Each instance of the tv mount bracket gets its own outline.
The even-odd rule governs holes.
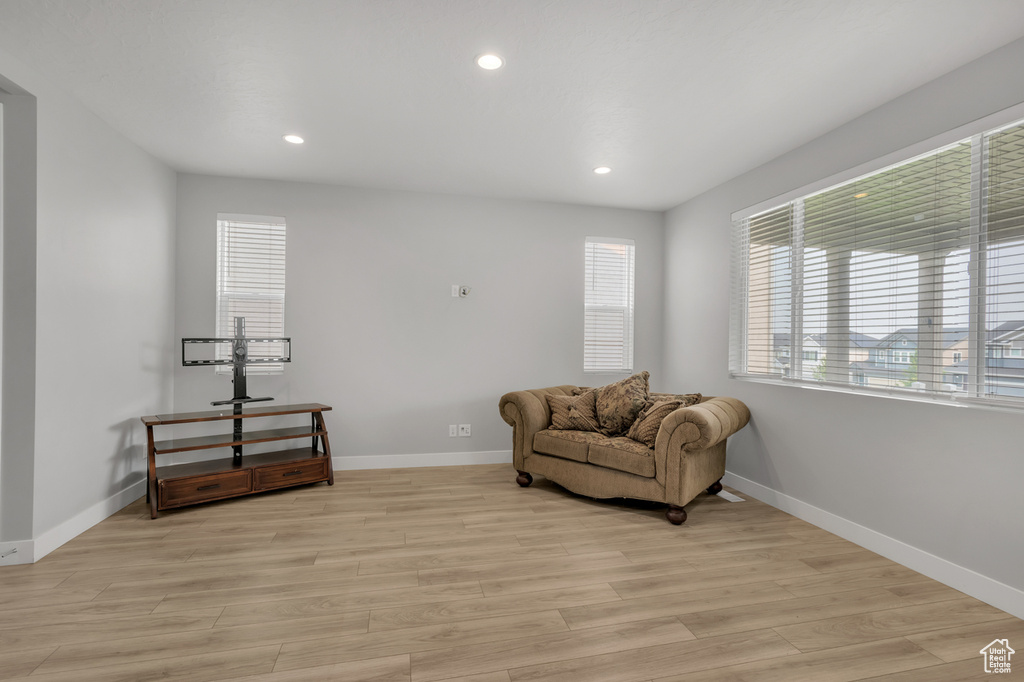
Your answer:
[[[246,338],[245,333],[245,317],[234,317],[234,336],[217,338],[182,338],[182,366],[232,365],[233,398],[211,402],[212,406],[233,405],[233,414],[241,415],[243,406],[248,403],[273,400],[272,397],[251,397],[247,395],[246,376],[246,369],[248,365],[291,362],[291,337],[273,338]],[[226,344],[231,343],[230,358],[192,359],[187,358],[186,348],[192,344]],[[249,357],[249,344],[259,344],[280,343],[287,349],[285,354],[273,357]],[[242,418],[234,419],[234,440],[242,440]],[[242,453],[241,445],[233,445],[233,451],[236,464],[240,462]]]

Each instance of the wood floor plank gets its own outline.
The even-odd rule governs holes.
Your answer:
[[[257,624],[175,632],[145,636],[133,636],[62,645],[39,666],[37,672],[59,672],[117,665],[130,662],[137,663],[179,656],[196,656],[207,653],[281,644],[321,638],[327,635],[339,636],[366,633],[369,613],[364,611],[342,613],[274,624]]]
[[[778,546],[737,551],[727,545],[711,552],[689,550],[687,561],[698,571],[715,571],[740,565],[758,565],[780,561],[799,560],[803,558],[837,555],[844,553],[858,553],[864,550],[853,543],[833,537],[832,539],[819,543]],[[631,552],[625,552],[631,560],[642,560],[642,556],[636,556]],[[651,550],[657,557],[657,549]]]
[[[61,672],[34,674],[29,678],[32,682],[147,682],[159,680],[186,680],[190,682],[211,682],[217,680],[235,679],[271,671],[279,651],[279,645],[246,648],[188,656],[178,656],[135,663],[127,663]]]
[[[589,682],[641,682],[684,672],[705,670],[727,664],[788,657],[798,652],[783,639],[769,629],[726,636],[642,647],[618,651],[607,651],[585,656],[565,656],[551,662],[515,667],[508,671],[513,682],[559,682],[569,680],[585,680]],[[413,680],[418,681],[415,657],[413,663]]]
[[[881,675],[929,667],[941,662],[937,658],[903,638],[896,638],[882,641],[778,658],[764,659],[756,662],[728,665],[691,674],[679,674],[657,679],[654,682],[851,682]]]
[[[586,605],[620,601],[618,595],[606,584],[597,584],[563,589],[475,599],[469,599],[372,610],[368,627],[371,631],[403,628],[488,617],[496,617],[552,609],[562,609]]]
[[[237,560],[190,561],[158,566],[133,566],[75,571],[61,583],[62,587],[107,585],[132,581],[148,581],[181,578],[186,575],[192,577],[215,576],[234,573],[240,569]],[[316,552],[299,553],[265,556],[258,564],[259,570],[292,569],[313,565],[316,558]],[[357,567],[353,563],[353,571]]]
[[[545,572],[530,576],[522,576],[485,580],[479,581],[486,595],[492,596],[542,590],[547,590],[583,584],[609,582],[678,573],[685,570],[686,566],[675,560],[667,560],[640,564],[629,562],[624,564],[603,568],[591,568],[583,567],[571,573],[553,572]]]
[[[277,585],[271,592],[264,586],[244,586],[224,589],[170,594],[166,595],[153,613],[167,613],[190,610],[212,605],[225,607],[243,604],[274,602],[278,600],[301,599],[329,596],[339,597],[345,595],[414,587],[418,585],[417,575],[413,572],[402,574],[387,574],[376,576],[353,576]]]
[[[992,682],[993,674],[985,674],[980,656],[974,661],[963,661],[932,666],[909,671],[878,676],[870,678],[870,682]]]
[[[490,562],[476,565],[419,570],[419,584],[439,584],[472,580],[485,581],[499,581],[520,578],[536,578],[546,575],[577,575],[579,571],[586,570],[596,571],[618,566],[621,567],[634,565],[620,552],[614,551],[583,556],[565,554],[552,556],[541,559],[522,559],[500,563]],[[537,583],[536,590],[546,589]],[[560,544],[552,547],[561,548]]]
[[[382,560],[460,549],[478,550],[490,547],[496,549],[521,547],[514,535],[508,534],[483,536],[475,533],[468,537],[462,537],[457,533],[449,533],[440,537],[427,540],[412,540],[407,536],[403,544],[374,547],[348,548],[322,548],[318,551],[316,563],[344,562]]]
[[[0,610],[0,630],[21,628],[27,623],[42,625],[65,623],[85,623],[115,617],[150,614],[160,601],[158,596],[144,596],[139,598],[116,601],[87,601],[64,604],[52,604],[27,608]]]
[[[269,601],[226,606],[216,624],[220,627],[258,623],[264,624],[336,613],[459,599],[470,599],[484,596],[477,582],[468,582],[429,586],[420,586],[368,592],[353,592]]]
[[[0,650],[15,650],[123,638],[130,635],[140,636],[148,634],[159,634],[191,630],[206,630],[212,628],[223,609],[215,608],[169,615],[119,617],[91,622],[87,628],[79,623],[52,623],[33,625],[26,624],[19,628],[0,630]]]
[[[628,580],[615,581],[610,584],[623,599],[642,598],[719,588],[804,576],[817,576],[822,575],[814,569],[799,561],[777,561],[764,564],[741,565],[716,571],[687,571]]]
[[[271,672],[245,677],[243,682],[410,682],[409,670],[410,666],[408,654],[368,659],[296,670]]]
[[[693,639],[693,635],[674,618],[665,618],[592,629],[507,639],[471,646],[466,645],[412,654],[412,681],[426,682],[462,675],[508,670],[514,681],[516,667],[526,660],[541,664],[623,652],[669,644],[675,645]],[[576,679],[591,679],[585,674]]]
[[[946,627],[936,630],[907,634],[906,638],[946,662],[980,658],[980,650],[996,639],[1008,639],[1011,643],[1024,642],[1024,621],[1012,617],[958,627]],[[1024,663],[1020,668],[1024,671]]]
[[[679,619],[699,637],[704,637],[772,627],[779,631],[780,626],[819,620],[830,617],[879,611],[905,605],[899,598],[883,589],[870,589],[834,594],[777,601],[765,604],[709,610],[683,615]]]
[[[115,599],[120,600],[158,593],[168,595],[223,590],[242,585],[252,588],[268,588],[279,585],[335,580],[358,576],[358,564],[334,564],[330,566],[319,566],[311,564],[298,567],[266,569],[261,566],[237,568],[233,571],[211,571],[199,564],[199,570],[193,573],[192,566],[183,567],[178,576],[150,579],[138,579],[111,583],[97,596],[97,600]]]
[[[823,613],[821,619],[799,624],[776,626],[775,630],[803,652],[907,635],[918,632],[956,626],[967,626],[1003,619],[1004,613],[978,600],[968,597],[960,599],[935,603],[877,610],[865,608],[861,612],[830,616]]]
[[[568,625],[573,630],[686,614],[713,609],[732,608],[792,599],[792,595],[786,590],[773,582],[758,582],[735,587],[723,587],[606,602],[602,603],[563,608],[559,610]]]
[[[365,634],[284,644],[274,670],[287,670],[336,664],[348,661],[395,655],[399,653],[415,653],[449,649],[457,645],[470,648],[486,646],[490,643],[506,641],[530,636],[543,639],[568,631],[557,611],[544,611],[494,618],[479,619],[395,630],[373,631]],[[452,675],[465,674],[472,671],[455,671]]]
[[[499,549],[480,549],[460,551],[443,551],[392,558],[360,561],[358,571],[360,575],[378,574],[474,565],[500,563],[537,557],[568,556],[560,545],[542,545],[540,546],[515,546]]]
[[[56,650],[55,646],[37,648],[13,650],[0,650],[0,679],[9,679],[25,677],[29,675]]]
[[[878,587],[887,588],[904,584],[920,582],[923,576],[915,571],[899,565],[861,568],[846,571],[783,579],[777,580],[778,584],[797,596],[811,596]]]
[[[929,579],[924,579],[920,581],[891,586],[885,588],[900,597],[909,604],[923,604],[962,598],[966,595],[953,588]]]

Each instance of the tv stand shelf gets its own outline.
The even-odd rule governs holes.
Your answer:
[[[152,518],[156,518],[159,511],[298,485],[323,481],[333,486],[333,474],[328,436],[322,413],[333,408],[317,403],[251,407],[236,414],[231,407],[226,409],[141,417],[147,429],[148,479],[147,496]],[[239,428],[232,433],[170,439],[157,441],[154,436],[154,428],[183,424],[231,420],[241,426],[244,420],[295,414],[310,414],[310,425],[249,431]],[[239,454],[226,458],[157,467],[156,460],[159,455],[229,447]],[[242,446],[253,444],[311,438],[311,445],[249,455],[242,454]]]

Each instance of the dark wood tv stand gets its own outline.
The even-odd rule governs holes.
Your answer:
[[[317,403],[251,407],[236,415],[230,405],[221,410],[159,415],[142,417],[147,430],[148,476],[147,498],[152,518],[156,518],[159,511],[304,484],[324,481],[333,486],[333,473],[328,435],[322,413],[333,408]],[[234,420],[246,420],[295,414],[310,414],[310,425],[241,432],[239,439],[233,432],[222,434],[155,441],[154,428],[182,424]],[[157,467],[155,457],[174,453],[219,448],[231,448],[240,452],[243,445],[311,438],[311,446],[189,463]]]

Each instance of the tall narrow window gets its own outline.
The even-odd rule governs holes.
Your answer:
[[[927,153],[764,210],[737,216],[735,223],[735,290],[733,300],[731,370],[734,376],[851,387],[942,399],[1024,404],[1024,121],[944,145]]]
[[[244,317],[246,337],[280,338],[284,336],[286,223],[284,218],[273,217],[218,214],[217,227],[217,276],[216,337],[229,337],[234,335],[234,317]],[[284,354],[284,349],[277,344],[256,344],[249,347],[251,357],[278,357]],[[282,372],[280,363],[248,366],[247,374]],[[222,354],[230,352],[230,348],[218,348],[218,360]],[[220,370],[230,372],[230,368]]]
[[[587,237],[585,241],[585,302],[584,341],[584,371],[596,373],[632,372],[633,364],[634,268],[634,240],[596,237]]]

